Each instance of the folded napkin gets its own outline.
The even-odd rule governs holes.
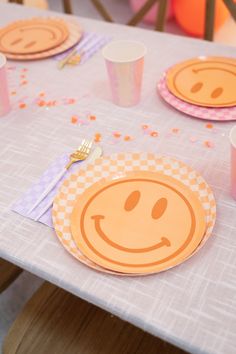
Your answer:
[[[56,185],[38,206],[28,215],[28,211],[29,211],[36,201],[44,191],[52,180],[55,177],[59,174],[69,161],[69,154],[64,154],[51,164],[47,170],[43,174],[35,184],[17,201],[12,205],[11,210],[18,213],[23,216],[27,217],[34,220],[41,212],[51,199],[54,198],[59,188],[62,183],[68,176],[70,174],[78,169],[81,164],[85,165],[86,161],[74,163],[70,168]],[[51,214],[51,208],[49,208],[40,218],[38,221],[52,228],[53,228],[53,224]]]
[[[84,32],[83,37],[79,43],[75,46],[62,53],[55,56],[54,59],[59,60],[57,61],[64,59],[68,54],[71,50],[77,49],[78,54],[82,54],[80,64],[84,63],[90,58],[100,49],[105,45],[111,40],[111,37],[100,34],[94,33],[85,33]]]

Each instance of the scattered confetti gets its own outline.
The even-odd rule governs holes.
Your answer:
[[[71,98],[70,98],[66,100],[66,103],[69,104],[73,104],[77,101],[75,99]]]
[[[39,95],[39,97],[45,97],[45,93],[44,92],[40,92]]]
[[[100,133],[96,133],[94,136],[94,142],[100,142],[101,140],[101,134]]]
[[[142,129],[145,130],[149,128],[149,126],[147,125],[142,125]]]
[[[23,80],[22,82],[21,80],[21,85],[25,85],[29,83],[28,82],[27,80]]]
[[[24,79],[25,77],[26,79],[26,75],[20,75],[20,78]]]
[[[11,91],[11,95],[13,96],[16,95],[16,91]]]
[[[19,106],[20,109],[23,109],[27,107],[28,106],[24,103],[20,103]]]
[[[180,130],[179,128],[172,128],[172,131],[171,129],[172,133],[177,134],[181,131]]]
[[[121,133],[117,132],[113,132],[113,136],[116,138],[120,138],[121,137]]]
[[[23,72],[27,72],[29,70],[26,68],[22,68],[21,71]]]
[[[77,124],[78,122],[78,117],[74,115],[71,117],[71,123],[73,124]]]
[[[42,107],[46,105],[46,102],[42,100],[38,101],[37,105],[40,107]]]
[[[151,133],[150,131],[150,136],[154,137],[158,137],[158,135],[159,135],[157,131],[152,131]]]
[[[211,141],[208,140],[204,141],[204,146],[208,148],[213,148],[214,147],[214,143]]]
[[[93,121],[96,120],[96,116],[94,115],[90,115],[89,118],[89,120]]]
[[[214,127],[212,123],[208,123],[204,126],[208,129],[213,129],[213,127]]]
[[[128,135],[127,135],[125,136],[124,137],[124,141],[128,141],[132,140],[132,137]]]

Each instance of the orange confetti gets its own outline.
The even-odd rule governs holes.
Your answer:
[[[39,97],[44,97],[45,95],[45,93],[44,92],[40,92],[39,95]]]
[[[209,123],[208,123],[204,126],[208,129],[213,129],[213,124]]]
[[[142,125],[142,129],[146,130],[147,129],[150,127],[147,125]]]
[[[179,133],[180,129],[178,128],[172,128],[172,133],[177,134]]]
[[[25,85],[29,82],[27,80],[23,80],[22,82],[21,80],[21,85]]]
[[[20,109],[23,109],[27,107],[25,103],[20,103],[19,106]]]
[[[158,137],[158,135],[159,135],[157,131],[152,131],[150,134],[150,136],[154,137]]]
[[[77,124],[78,120],[78,117],[76,116],[72,116],[71,119],[71,123],[73,124]]]
[[[124,138],[124,141],[129,141],[133,139],[128,135],[127,134]]]
[[[206,140],[208,141],[204,141],[204,146],[208,148],[213,148],[214,147],[214,143],[212,141]]]
[[[122,135],[118,132],[114,132],[113,135],[115,138],[120,138],[121,136]]]
[[[69,104],[73,104],[77,101],[75,99],[71,98],[67,100],[67,103]]]
[[[11,94],[12,95],[16,95],[16,91],[12,91]]]
[[[95,115],[91,115],[90,114],[89,119],[92,121],[96,120],[96,116]]]
[[[101,134],[100,133],[96,133],[94,137],[94,142],[100,142],[101,140]]]
[[[38,106],[42,107],[46,105],[46,102],[42,100],[37,103],[38,105]]]

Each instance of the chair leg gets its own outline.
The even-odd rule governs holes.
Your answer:
[[[63,0],[63,4],[64,12],[68,14],[72,14],[73,13],[72,8],[71,1],[69,0]]]
[[[214,27],[215,9],[215,0],[206,0],[205,15],[205,28],[204,39],[210,41],[214,40],[213,39],[214,33]]]
[[[0,282],[0,293],[4,291],[20,274],[23,270],[20,268],[2,259],[0,259],[0,275],[1,273]]]
[[[113,19],[112,18],[105,8],[99,0],[91,0],[91,1],[97,10],[101,15],[107,22],[113,22]]]
[[[236,22],[236,2],[235,4],[233,0],[223,0],[225,5],[229,11],[231,15],[234,19]]]
[[[128,21],[127,25],[132,26],[134,26],[140,22],[146,14],[156,2],[159,2],[159,0],[147,0],[145,3],[137,13]]]
[[[158,7],[156,23],[155,30],[159,31],[163,31],[164,29],[165,22],[167,10],[167,0],[160,0],[159,7]]]

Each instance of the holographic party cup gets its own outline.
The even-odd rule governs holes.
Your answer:
[[[2,116],[9,112],[10,108],[9,96],[8,89],[7,79],[6,68],[6,57],[2,54],[0,52],[0,116]]]
[[[144,58],[147,51],[146,47],[141,42],[126,40],[120,40],[109,43],[103,50],[103,56],[105,60],[109,78],[112,94],[113,102],[120,106],[127,107],[135,105],[140,101],[143,71],[144,62]]]
[[[230,134],[231,152],[231,192],[232,196],[236,201],[236,125],[231,129]]]

